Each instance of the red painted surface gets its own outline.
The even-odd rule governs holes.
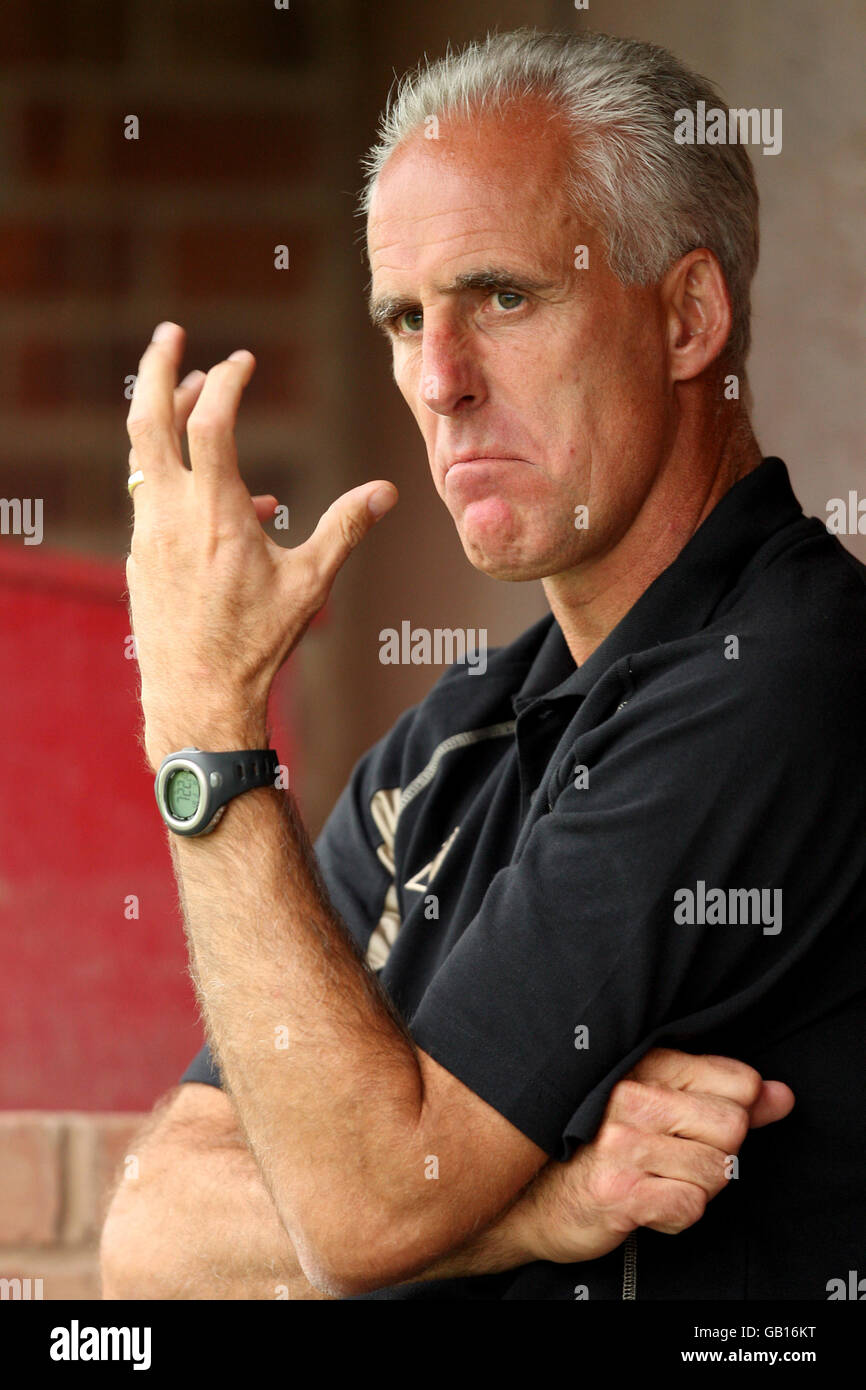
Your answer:
[[[153,780],[138,742],[137,664],[123,656],[129,627],[123,568],[23,547],[0,551],[0,688],[2,692],[2,775],[0,779],[0,1108],[93,1109],[145,1109],[173,1083],[202,1042],[187,966],[184,940],[165,832],[155,807]],[[272,723],[279,758],[293,770],[293,748],[280,712],[289,702],[284,672],[275,695]],[[128,916],[130,895],[138,899],[138,917]]]

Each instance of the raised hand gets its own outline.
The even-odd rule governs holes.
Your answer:
[[[252,354],[242,349],[204,373],[193,373],[176,384],[186,334],[177,324],[163,323],[142,357],[127,422],[130,441],[129,472],[143,477],[133,490],[135,521],[127,572],[133,628],[137,641],[147,754],[154,767],[166,753],[190,742],[218,751],[220,747],[259,746],[264,734],[268,696],[274,676],[328,596],[336,574],[364,535],[398,500],[393,484],[380,480],[364,483],[333,501],[306,542],[289,550],[276,544],[261,527],[277,503],[271,496],[252,499],[239,474],[234,432],[240,400],[256,366]],[[191,468],[184,465],[181,443],[186,429]]]

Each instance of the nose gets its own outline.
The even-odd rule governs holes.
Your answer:
[[[447,324],[431,324],[425,317],[419,390],[422,402],[434,413],[445,416],[473,409],[483,402],[486,396],[483,374],[467,333]]]

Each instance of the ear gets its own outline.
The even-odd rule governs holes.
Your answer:
[[[721,266],[713,252],[706,248],[699,248],[680,258],[669,270],[662,281],[661,290],[667,318],[671,380],[689,380],[697,376],[719,356],[728,341],[732,323],[730,296]]]

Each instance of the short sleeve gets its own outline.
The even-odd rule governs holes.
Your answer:
[[[180,1078],[180,1084],[191,1082],[196,1082],[220,1088],[222,1083],[219,1071],[212,1059],[209,1046],[205,1044]]]

